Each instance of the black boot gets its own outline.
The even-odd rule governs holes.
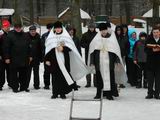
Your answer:
[[[142,80],[140,79],[138,79],[136,88],[142,88]]]
[[[65,94],[60,94],[60,98],[65,99],[66,99],[66,98]]]
[[[91,81],[87,80],[87,83],[85,87],[87,87],[85,88],[91,87]]]
[[[90,74],[86,76],[86,79],[87,83],[85,87],[87,87],[85,88],[91,87],[91,75]]]
[[[146,79],[144,79],[143,84],[143,88],[148,88],[148,84]]]
[[[154,95],[155,100],[156,99],[160,99],[159,93],[155,92]]]
[[[97,87],[97,83],[96,76],[94,73],[93,80],[94,87]]]
[[[59,97],[58,96],[57,94],[53,94],[51,97],[51,99],[55,99]]]
[[[155,95],[155,91],[151,90],[153,91],[148,91],[148,95],[144,98],[148,99],[152,99],[154,96],[152,95]]]
[[[106,95],[106,99],[110,100],[114,100],[114,97],[113,99],[111,91],[107,91]]]
[[[101,92],[102,90],[97,88],[97,92],[95,97],[93,98],[96,99],[100,99],[101,97]]]
[[[149,94],[144,98],[148,99],[152,99],[153,97],[153,95],[151,94]]]

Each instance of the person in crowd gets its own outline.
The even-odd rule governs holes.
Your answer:
[[[76,35],[76,30],[73,26],[69,25],[66,27],[66,29],[73,40],[77,49],[80,54],[81,55],[82,55],[81,50],[80,40],[79,39]]]
[[[123,31],[122,36],[124,41],[127,42],[128,42],[129,38],[128,33],[128,28],[127,24],[123,24],[121,25],[122,27],[122,33]]]
[[[29,27],[29,32],[27,33],[28,37],[28,38],[30,41],[31,46],[32,58],[33,58],[30,64],[28,76],[28,88],[29,86],[29,85],[31,77],[32,69],[33,69],[34,84],[33,85],[35,89],[40,89],[40,83],[39,70],[39,66],[42,59],[42,55],[41,40],[40,35],[36,32],[36,28],[37,29],[35,25],[33,25]]]
[[[128,41],[124,39],[122,38],[124,38],[123,34],[123,30],[122,26],[118,25],[117,25],[115,29],[115,34],[120,47],[122,60],[123,60],[123,64],[125,65],[125,59],[127,52],[126,53],[127,49]],[[124,76],[127,74],[123,74],[122,70],[121,72],[122,65],[118,59],[117,62],[115,65],[115,77],[118,84],[119,82],[119,88],[125,88],[125,81],[127,81],[127,76]]]
[[[138,67],[135,63],[134,65],[134,58],[133,60],[134,56],[134,46],[137,40],[137,35],[135,29],[131,28],[130,28],[128,32],[129,39],[127,51],[128,51],[127,59],[126,63],[127,67],[126,66],[127,70],[128,82],[129,82],[131,86],[137,86],[137,72],[136,74],[137,68]]]
[[[53,77],[54,75],[54,79],[52,79],[52,94],[51,98],[53,99],[58,98],[59,94],[62,99],[66,99],[66,94],[67,94],[73,90],[77,90],[78,89],[75,81],[82,78],[83,77],[87,74],[89,73],[89,71],[86,66],[81,57],[72,39],[64,27],[63,27],[61,22],[59,21],[58,21],[54,23],[54,29],[50,31],[48,38],[46,40],[45,47],[46,45],[45,56],[45,63],[49,68],[52,75]]]
[[[42,35],[41,39],[42,49],[42,53],[44,64],[44,72],[43,76],[44,82],[44,89],[49,90],[50,89],[49,85],[50,87],[50,79],[51,73],[49,72],[49,68],[48,67],[45,63],[45,58],[44,60],[45,52],[45,42],[53,26],[53,23],[48,23],[46,26],[46,27],[48,31]]]
[[[160,94],[160,29],[157,27],[153,27],[151,35],[149,36],[146,42],[146,46],[145,49],[147,56],[147,63],[146,61],[147,67],[147,72],[148,88],[148,96],[147,94],[146,99],[150,99],[154,97],[156,99],[160,99],[159,92]]]
[[[4,53],[4,57],[5,63],[9,65],[10,67],[10,84],[12,89],[14,93],[16,93],[20,91],[24,91],[29,92],[28,88],[27,87],[27,80],[28,74],[26,74],[28,71],[29,63],[30,63],[32,59],[31,52],[30,43],[27,36],[23,31],[21,23],[15,23],[14,26],[14,30],[10,31],[7,36],[6,40],[4,42],[4,47],[3,51]]]
[[[143,83],[143,87],[146,88],[147,88],[147,78],[146,73],[147,75],[146,70],[146,58],[147,56],[144,50],[145,50],[145,42],[147,38],[147,34],[145,32],[141,32],[139,35],[139,40],[135,43],[134,50],[134,63],[138,66],[137,71],[137,84],[136,88],[142,88],[142,81]]]
[[[11,86],[10,83],[10,78],[9,75],[10,77],[9,70],[9,65],[5,63],[4,59],[3,50],[3,44],[4,40],[6,40],[7,35],[10,30],[10,22],[7,20],[3,20],[2,23],[2,32],[3,32],[0,36],[0,92],[3,88],[4,83],[5,85],[5,76],[7,76],[7,81],[9,88]]]
[[[103,94],[107,99],[112,100],[114,99],[113,96],[117,97],[119,96],[116,83],[115,84],[115,79],[114,68],[117,58],[117,56],[123,65],[122,60],[120,50],[116,37],[114,33],[111,29],[110,27],[110,23],[100,23],[98,27],[100,31],[91,42],[89,46],[89,60],[88,58],[89,65],[93,66],[95,67],[97,83],[97,88],[96,97],[95,95],[94,99],[100,99],[103,91]]]
[[[96,27],[94,23],[90,23],[88,27],[88,31],[83,34],[81,40],[81,47],[84,48],[85,48],[85,61],[87,65],[88,57],[89,46],[92,40],[95,36],[97,33],[95,29]],[[88,74],[86,77],[86,79],[87,83],[85,87],[91,87],[91,74]],[[94,73],[94,76],[93,81],[95,87],[96,85],[96,77]]]
[[[127,49],[125,53],[125,56],[124,65],[126,65],[126,70],[127,76],[128,78],[128,65],[129,67],[127,60],[128,62],[128,44],[129,40],[128,31],[128,26],[129,25],[125,24],[120,25],[122,26],[122,38],[126,43],[127,41]],[[129,79],[127,82],[129,83]]]

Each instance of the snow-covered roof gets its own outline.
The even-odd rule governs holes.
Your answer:
[[[14,9],[0,9],[0,16],[13,15],[14,11]]]
[[[144,17],[153,17],[153,9],[151,9],[142,16]],[[159,18],[160,16],[160,5],[159,7]]]
[[[91,19],[91,18],[88,13],[81,9],[80,10],[80,15],[82,19]],[[59,18],[67,12],[70,8],[69,7],[67,8],[62,12],[58,15],[58,19]]]
[[[134,22],[143,23],[145,24],[147,22],[145,20],[139,19],[133,19]]]
[[[86,12],[84,10],[80,9],[80,14],[82,19],[91,19],[90,15]]]

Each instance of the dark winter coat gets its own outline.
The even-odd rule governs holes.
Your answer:
[[[42,54],[44,60],[45,52],[45,42],[50,32],[49,31],[45,33],[44,33],[41,38],[41,42]]]
[[[51,62],[51,66],[48,66],[50,72],[53,73],[59,68],[59,66],[57,61],[55,52],[55,48],[54,48],[48,53],[47,54],[45,57],[45,61],[50,61]],[[70,64],[69,53],[70,49],[67,47],[63,47],[63,50],[65,62],[65,66],[68,72],[70,72]]]
[[[96,31],[92,32],[89,30],[87,31],[89,32],[87,32],[82,35],[81,42],[81,47],[85,48],[85,61],[87,65],[88,58],[89,46],[94,37],[96,36],[97,32]]]
[[[121,56],[123,57],[127,55],[127,49],[128,43],[128,39],[126,39],[126,37],[121,36],[117,36],[117,40],[119,44],[121,52]]]
[[[139,40],[137,41],[136,42],[134,48],[134,60],[138,62],[146,62],[146,58],[147,56],[144,50],[145,48],[145,40]]]
[[[153,70],[160,69],[160,52],[153,52],[152,48],[149,48],[145,47],[145,51],[147,54],[147,68],[151,70]],[[156,42],[152,35],[150,36],[149,36],[146,42],[146,46],[148,44],[156,44],[160,45],[160,40],[159,38],[158,42]]]
[[[31,65],[39,65],[42,60],[42,49],[40,35],[38,33],[34,36],[31,36],[29,32],[27,33],[28,37],[29,41],[30,41],[31,47],[31,52],[33,60],[32,59]]]
[[[6,59],[10,59],[11,61],[11,65],[17,67],[24,67],[29,65],[29,58],[31,55],[31,51],[30,51],[31,49],[30,42],[28,38],[26,33],[23,32],[23,31],[19,33],[14,30],[13,30],[9,32],[5,41],[4,42],[4,50],[3,48],[4,54],[4,58]]]
[[[80,42],[78,37],[74,36],[72,37],[74,38],[72,38],[78,51],[80,55],[82,55],[81,51],[81,47]]]
[[[1,34],[0,37],[0,60],[2,60],[4,56],[3,53],[3,43],[6,38],[8,33],[4,31],[3,32],[2,36]]]

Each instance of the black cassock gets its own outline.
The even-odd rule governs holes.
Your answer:
[[[118,58],[116,55],[117,54],[111,53],[113,52],[108,52],[109,59],[109,63],[110,77],[110,86],[111,90],[105,91],[103,91],[104,96],[118,96],[118,92],[116,83],[115,82],[115,78],[114,69],[115,63]],[[91,58],[90,62],[91,60],[90,64],[93,64],[95,67],[96,72],[97,86],[96,85],[97,89],[97,95],[99,96],[101,92],[101,91],[103,88],[104,87],[103,82],[102,76],[100,70],[100,50],[93,50],[95,51],[91,54]]]
[[[47,54],[45,58],[45,61],[49,61],[51,62],[51,66],[48,66],[49,70],[49,71],[52,75],[52,93],[58,95],[59,93],[59,95],[63,94],[67,94],[73,90],[71,89],[77,90],[77,87],[75,81],[73,84],[69,85],[68,84],[58,64],[55,51],[55,48],[54,48],[48,53]],[[65,65],[66,68],[68,73],[70,74],[70,63],[69,52],[72,50],[67,47],[63,47],[63,51],[62,51],[64,55],[64,59]]]

